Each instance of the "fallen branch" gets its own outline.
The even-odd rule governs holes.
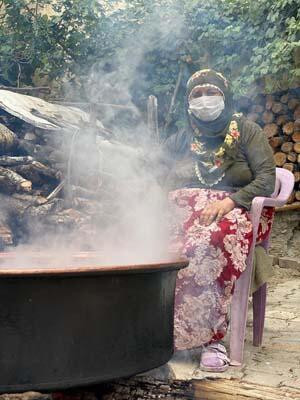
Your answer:
[[[32,163],[34,159],[30,156],[0,156],[0,165],[3,166],[12,166],[28,164]]]

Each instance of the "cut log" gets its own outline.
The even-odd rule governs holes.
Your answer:
[[[14,219],[22,217],[23,214],[25,210],[28,206],[29,204],[25,201],[18,199],[14,198],[14,196],[7,195],[0,193],[0,200],[2,209],[5,209],[8,215]]]
[[[67,209],[61,210],[53,214],[54,213],[48,213],[47,217],[45,219],[45,223],[55,225],[53,226],[64,225],[70,227],[74,227],[79,226],[83,224],[88,223],[91,221],[91,217],[86,215],[77,210],[69,208],[70,209]]]
[[[297,159],[297,163],[300,164],[300,154],[298,154]]]
[[[268,109],[268,111],[272,109],[274,101],[274,97],[271,95],[267,95],[266,98],[266,102],[265,107],[267,111]]]
[[[54,199],[50,202],[48,202],[39,206],[32,206],[25,209],[24,216],[27,217],[41,217],[51,214],[49,213],[60,211],[63,207],[62,200],[60,199]]]
[[[286,95],[282,95],[280,98],[280,102],[284,104],[287,104],[289,100],[289,94],[284,94]]]
[[[262,105],[257,104],[251,107],[251,113],[255,113],[260,114],[264,112],[264,108],[263,105]]]
[[[293,191],[289,197],[287,201],[287,204],[292,204],[295,200],[295,191]]]
[[[42,175],[46,177],[51,178],[56,180],[60,180],[62,177],[61,172],[59,171],[54,170],[54,169],[43,164],[37,161],[33,161],[32,164],[35,169]]]
[[[294,172],[295,183],[298,183],[300,180],[300,171],[295,171],[297,172]]]
[[[268,138],[270,138],[277,135],[279,130],[279,128],[276,124],[272,123],[273,124],[268,124],[264,126],[263,130]]]
[[[18,139],[14,132],[13,132],[4,125],[2,124],[0,124],[0,153],[3,154],[13,149],[13,148],[16,144]]]
[[[296,191],[295,195],[295,199],[298,201],[300,201],[300,191]]]
[[[300,210],[300,202],[295,202],[292,204],[285,205],[281,207],[276,207],[275,210],[277,212],[282,212],[291,211]]]
[[[296,119],[294,122],[294,128],[295,132],[300,132],[300,119]]]
[[[272,148],[275,149],[282,145],[283,141],[283,138],[278,136],[274,137],[273,137],[269,139],[269,143]]]
[[[283,128],[283,132],[287,135],[292,135],[294,131],[294,122],[289,122],[285,124],[284,123],[282,130]]]
[[[281,151],[285,153],[289,153],[293,150],[294,144],[293,142],[284,142],[281,147]]]
[[[5,156],[0,156],[0,165],[3,166],[11,166],[27,164],[32,163],[34,159],[30,156],[7,156],[3,155]]]
[[[21,194],[19,193],[15,193],[11,196],[14,198],[25,202],[29,205],[41,205],[46,203],[47,201],[48,200],[44,197],[39,195]]]
[[[10,192],[21,191],[26,192],[30,192],[32,189],[32,182],[22,177],[22,176],[15,172],[9,169],[2,167],[0,167],[0,186],[1,190]]]
[[[265,96],[262,94],[257,94],[252,100],[252,104],[255,104],[264,106],[265,104]]]
[[[73,197],[78,197],[90,199],[96,199],[99,195],[94,191],[89,190],[85,188],[78,186],[73,186],[72,184],[70,192],[71,191],[72,198]]]
[[[288,103],[288,109],[293,111],[300,103],[300,102],[297,98],[293,98],[289,100]]]
[[[287,155],[285,153],[281,152],[278,152],[274,154],[274,159],[276,166],[281,167],[285,164],[287,159]]]
[[[300,106],[296,106],[298,107],[295,109],[293,117],[294,117],[294,120],[300,119]]]
[[[61,179],[62,176],[60,171],[57,171],[39,162],[35,161],[34,160],[31,164],[21,165],[12,168],[14,171],[25,177],[35,184],[40,184],[42,183],[44,178],[49,178],[57,181]]]
[[[289,116],[285,114],[281,115],[279,115],[276,120],[276,124],[279,126],[281,126],[288,122],[289,120]]]
[[[300,142],[300,132],[295,132],[292,136],[292,140],[297,143]]]
[[[295,153],[300,154],[300,141],[299,143],[295,143],[294,146],[294,152],[297,152]]]
[[[3,250],[4,250],[5,246],[8,246],[13,245],[14,239],[12,231],[7,221],[7,216],[0,214],[0,249]]]
[[[33,157],[38,161],[44,163],[48,163],[50,159],[49,157],[51,153],[55,151],[53,147],[46,145],[41,146],[41,145],[31,143],[31,142],[24,140],[19,140],[18,143],[18,150],[23,154],[29,155]]]
[[[32,164],[25,164],[27,165],[22,165],[11,167],[11,171],[12,170],[16,173],[23,176],[24,177],[28,180],[30,180],[33,184],[37,185],[41,185],[43,182],[43,180],[40,174],[39,173]]]
[[[293,172],[295,167],[296,166],[292,163],[285,163],[283,166],[283,168],[289,170],[291,172]]]
[[[273,113],[269,111],[265,111],[262,115],[262,120],[264,123],[265,124],[269,124],[273,122],[274,120],[274,115]]]
[[[258,121],[260,117],[259,114],[255,113],[251,113],[247,115],[247,119],[252,120],[250,121],[256,122]]]
[[[279,102],[274,102],[272,106],[272,112],[275,114],[284,114],[287,110],[286,106]]]
[[[296,163],[297,161],[297,155],[296,153],[291,151],[291,152],[287,154],[287,159],[289,162]]]

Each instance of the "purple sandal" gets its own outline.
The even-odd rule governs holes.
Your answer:
[[[223,372],[227,370],[230,364],[230,359],[228,358],[226,348],[222,344],[218,343],[213,343],[203,348],[200,365],[201,370],[209,372]]]

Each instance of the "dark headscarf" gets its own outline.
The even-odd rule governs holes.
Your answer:
[[[189,97],[193,89],[197,86],[205,84],[210,84],[216,86],[223,92],[225,99],[225,107],[222,113],[216,120],[207,122],[201,120],[197,118],[192,114],[189,114],[189,119],[192,129],[196,128],[202,133],[200,134],[207,137],[207,138],[225,137],[227,128],[232,118],[233,112],[233,104],[232,95],[230,91],[228,81],[219,73],[209,69],[205,69],[197,72],[192,75],[187,84],[186,103],[187,110],[189,106],[188,101]]]
[[[234,140],[231,146],[224,145],[224,141],[229,132],[231,126],[231,122],[236,119],[233,113],[233,101],[228,82],[221,74],[212,70],[205,69],[197,72],[190,78],[187,84],[186,102],[186,106],[190,128],[189,136],[195,141],[201,144],[203,150],[198,154],[192,154],[195,160],[198,177],[201,175],[201,183],[205,182],[208,186],[212,186],[223,178],[226,170],[234,163],[237,154],[238,140]],[[189,103],[188,104],[189,97],[194,88],[206,84],[214,85],[224,93],[225,108],[219,117],[213,121],[203,121],[188,113]],[[217,163],[215,154],[222,148],[226,148],[220,164]]]

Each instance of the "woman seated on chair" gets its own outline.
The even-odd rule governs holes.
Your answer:
[[[168,138],[164,146],[164,163],[168,171],[165,183],[170,192],[169,197],[171,208],[175,217],[172,226],[174,237],[173,246],[191,261],[189,267],[178,274],[175,303],[175,347],[179,350],[203,347],[200,366],[206,371],[225,371],[230,363],[225,348],[220,342],[225,336],[228,326],[228,310],[234,290],[234,284],[246,267],[246,261],[252,241],[252,227],[249,215],[252,200],[257,196],[269,196],[273,193],[275,185],[275,168],[272,152],[265,135],[258,125],[233,112],[233,101],[227,80],[219,73],[209,70],[203,70],[195,73],[188,81],[186,102],[187,112],[187,128]],[[266,236],[271,226],[273,210],[266,209],[259,231],[260,241]]]

